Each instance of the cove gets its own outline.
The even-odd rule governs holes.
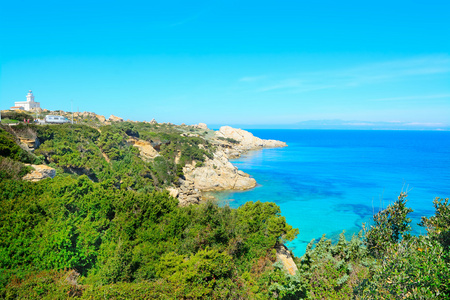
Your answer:
[[[434,215],[433,198],[438,197],[445,198],[450,196],[450,131],[367,131],[333,130],[250,130],[254,135],[263,139],[274,139],[287,142],[289,147],[257,150],[249,152],[237,159],[231,160],[233,164],[256,179],[258,186],[252,190],[240,192],[230,191],[213,193],[221,205],[228,205],[235,208],[248,201],[271,201],[280,206],[282,214],[290,225],[299,228],[300,233],[296,239],[287,245],[298,256],[303,254],[308,243],[314,239],[319,239],[324,233],[335,240],[344,229],[348,238],[360,231],[363,222],[370,224],[373,214],[394,201],[402,190],[408,192],[408,206],[415,210],[411,215],[414,234],[425,233],[424,228],[419,227],[420,217]]]

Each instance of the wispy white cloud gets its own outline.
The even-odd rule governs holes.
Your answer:
[[[372,99],[368,101],[396,101],[415,100],[423,100],[442,99],[450,99],[450,94],[438,94],[434,95],[426,95],[416,96],[418,95],[412,96],[392,97],[384,98]]]
[[[424,123],[420,122],[412,122],[410,123],[405,123],[402,125],[407,126],[421,126],[430,127],[443,126],[446,124],[440,123],[430,123],[422,122]]]
[[[299,73],[283,76],[265,76],[245,77],[240,79],[241,82],[259,82],[261,87],[257,88],[257,92],[279,91],[299,93],[325,89],[344,89],[373,84],[377,84],[390,81],[406,79],[415,76],[427,76],[435,74],[442,74],[450,72],[450,56],[446,55],[436,55],[423,57],[366,64],[342,69]]]

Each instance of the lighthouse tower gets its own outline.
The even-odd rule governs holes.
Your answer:
[[[26,97],[27,98],[27,102],[31,103],[29,104],[34,103],[34,96],[31,90],[30,89]]]

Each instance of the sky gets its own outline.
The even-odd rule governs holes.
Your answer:
[[[25,101],[27,92],[31,89],[43,108],[68,111],[89,111],[109,117],[111,113],[124,119],[193,124],[201,122],[218,125],[238,125],[249,128],[256,126],[295,128],[302,124],[319,124],[323,119],[345,124],[398,124],[420,129],[450,129],[450,1],[306,1],[302,0],[262,1],[170,1],[83,1],[0,1],[0,109],[7,109],[17,101]]]

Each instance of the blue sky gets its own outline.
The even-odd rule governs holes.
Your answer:
[[[0,109],[7,109],[16,101],[23,101],[30,88],[43,108],[70,111],[72,102],[74,111],[93,111],[108,117],[111,113],[127,119],[177,123],[238,124],[249,127],[259,124],[278,126],[313,120],[332,120],[399,123],[425,128],[450,128],[450,1],[171,1],[83,1],[1,1],[0,9]]]

